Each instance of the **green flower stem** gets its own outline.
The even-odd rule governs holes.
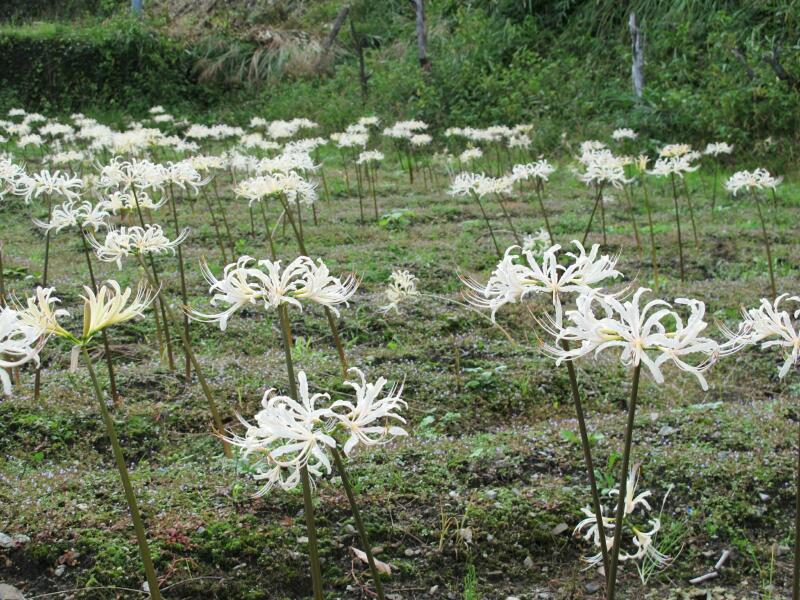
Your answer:
[[[232,257],[235,257],[235,244],[234,240],[220,195],[219,195],[217,183],[215,177],[212,177],[212,184],[217,205],[222,218],[224,227],[230,248]]]
[[[673,198],[675,213],[677,231],[679,254],[680,276],[681,282],[685,282],[685,276],[683,251],[680,220],[679,211],[677,190],[676,186],[674,173],[670,174],[673,193]]]
[[[522,242],[509,214],[506,207],[501,198],[500,194],[497,194],[497,200],[508,223],[511,229],[515,239],[517,245],[521,246]]]
[[[102,335],[105,357],[109,379],[109,385],[112,398],[116,405],[120,405],[121,401],[118,392],[108,336],[104,328]],[[81,238],[84,254],[85,255],[91,283],[93,291],[97,294],[98,288],[91,261],[91,256],[88,244],[87,243],[83,231],[79,231],[79,237]],[[0,269],[3,267],[0,264]]]
[[[550,241],[551,245],[555,243],[546,209],[544,204],[543,197],[543,183],[537,178],[535,186],[536,193],[541,212]]]
[[[773,264],[771,248],[761,205],[754,189],[751,189],[753,200],[756,205],[761,226],[763,242],[764,242],[767,258],[771,289],[772,296],[774,299],[777,295],[775,278],[773,268]]]
[[[586,468],[591,490],[593,510],[595,514],[600,516],[602,523],[602,509],[596,481],[595,472],[582,404],[574,364],[570,359],[566,361],[574,405],[578,421],[579,430]],[[609,565],[608,551],[604,527],[600,526],[598,528],[605,578],[608,583]],[[561,340],[562,347],[566,352],[570,349],[568,340]]]
[[[367,171],[370,183],[371,194],[372,196],[374,209],[375,219],[377,223],[379,220],[379,214],[376,193],[377,165],[373,165],[370,174],[370,167],[367,163]]]
[[[719,165],[715,160],[715,166],[713,175],[712,192],[712,198],[711,205],[712,215],[713,217],[713,212],[715,208],[717,192],[717,185],[719,169]]]
[[[80,346],[82,355],[90,375],[94,389],[95,396],[98,403],[108,436],[111,442],[115,460],[132,518],[147,581],[151,600],[161,600],[158,581],[150,554],[144,527],[130,480],[123,453],[121,449],[113,421],[103,399],[91,359],[85,346]]]
[[[326,316],[342,369],[343,375],[346,379],[349,367],[343,345],[341,341],[336,321],[332,312],[329,307],[325,306],[324,309]],[[280,198],[284,208],[284,213],[294,232],[300,251],[304,256],[309,256],[304,241],[300,234],[292,216],[292,212],[285,197],[282,194]]]
[[[628,415],[624,441],[622,464],[620,473],[619,494],[614,522],[615,526],[610,559],[610,566],[607,578],[607,600],[615,600],[616,582],[623,525],[627,483],[632,443],[632,439],[635,420],[635,414],[641,370],[641,363],[634,368],[632,379],[631,394],[628,410]]]
[[[5,287],[4,269],[3,262],[3,244],[4,243],[0,242],[0,307],[3,307],[7,306],[7,303]]]
[[[269,245],[270,254],[273,261],[277,260],[276,259],[276,254],[273,235],[270,227],[268,217],[266,211],[263,201],[259,201],[258,204],[259,204],[263,222]]]
[[[223,424],[211,389],[204,375],[201,367],[192,348],[190,341],[185,335],[182,329],[178,328],[181,338],[204,394],[208,403],[214,424],[215,431],[220,437],[224,429]],[[164,292],[157,287],[157,283],[152,279],[143,262],[140,255],[139,260],[149,284],[154,289],[159,289],[159,296]],[[222,437],[224,455],[228,458],[232,458],[233,456],[229,443]],[[178,322],[176,316],[166,301],[163,305],[169,318],[175,322]]]
[[[644,202],[648,219],[649,232],[651,251],[651,256],[653,271],[653,275],[656,289],[658,286],[658,269],[656,248],[651,208],[649,198],[648,189],[644,180],[642,180],[642,185],[644,196]]]
[[[634,207],[631,192],[629,186],[623,186],[623,188],[630,215],[631,222],[634,232],[635,240],[640,257],[642,253],[642,248],[638,226],[635,216]]]
[[[223,261],[227,264],[228,262],[226,251],[214,210],[205,188],[202,189],[202,194],[210,214],[218,245],[220,249]]]
[[[317,535],[315,521],[313,500],[311,494],[311,483],[307,468],[303,467],[300,471],[304,502],[304,510],[307,532],[309,557],[311,565],[312,583],[315,600],[323,600],[321,567],[319,560]],[[295,399],[299,397],[297,390],[296,381],[291,353],[291,331],[286,304],[282,304],[278,309],[281,326],[287,372],[291,397]]]
[[[385,600],[384,593],[379,573],[376,566],[371,546],[356,500],[354,492],[350,483],[342,456],[338,448],[332,448],[332,455],[348,499],[359,536],[367,558],[369,567],[375,587],[376,594],[379,600]]]
[[[159,290],[158,297],[158,302],[163,320],[164,337],[167,350],[168,363],[170,370],[174,372],[175,366],[171,339],[167,317],[165,304],[162,294],[160,293],[161,287],[153,255],[149,253],[148,257],[152,272],[154,285],[152,289]],[[140,225],[143,230],[146,229],[144,218],[136,193],[135,187],[131,187]]]
[[[797,465],[796,488],[795,517],[795,532],[794,555],[793,592],[793,600],[800,600],[800,435],[798,439],[798,460]],[[798,433],[800,434],[800,427],[798,427]]]
[[[696,246],[699,246],[699,238],[696,225],[693,208],[693,203],[690,196],[687,182],[685,176],[682,180],[682,184],[687,202],[689,208],[690,216],[693,232],[694,241]]]
[[[598,207],[600,205],[602,197],[602,184],[597,186],[596,185],[596,189],[595,202],[592,211],[583,236],[581,244],[585,245]]]
[[[181,297],[184,305],[188,305],[188,298],[184,262],[182,252],[182,243],[177,248],[177,254],[179,269]],[[170,203],[176,237],[180,235],[180,229],[177,210],[172,182],[169,186]],[[186,382],[189,382],[191,377],[191,362],[184,343],[184,374]],[[189,322],[188,315],[183,314],[183,325],[184,337],[190,341]]]
[[[47,288],[49,269],[49,259],[50,249],[51,231],[48,229],[45,236],[45,251],[43,271],[42,282],[42,287]],[[38,402],[41,391],[41,365],[38,365],[35,370],[34,383],[34,400]],[[49,223],[52,218],[52,200],[49,194],[47,194],[46,199],[48,214],[47,222]]]
[[[502,252],[499,246],[489,219],[481,201],[477,193],[473,192],[473,196],[477,203],[480,209],[492,240],[498,256],[500,258],[502,258]]]

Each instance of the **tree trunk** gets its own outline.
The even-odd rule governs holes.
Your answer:
[[[425,20],[424,0],[412,0],[415,6],[416,12],[416,28],[418,48],[419,63],[424,72],[430,71],[431,63],[427,53],[427,40]]]
[[[357,55],[359,62],[359,76],[362,94],[362,100],[366,102],[368,94],[368,81],[369,77],[366,72],[364,53],[361,39],[356,30],[352,15],[350,17],[350,28],[354,49]]]
[[[644,51],[645,41],[643,32],[638,25],[635,13],[630,13],[629,26],[631,37],[632,59],[632,66],[631,70],[634,93],[639,101],[642,97],[644,84]]]
[[[333,44],[349,13],[350,9],[349,4],[345,4],[340,10],[334,22],[331,30],[323,45],[320,55],[315,66],[316,70],[320,70],[326,59]]]

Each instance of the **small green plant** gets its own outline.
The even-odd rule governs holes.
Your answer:
[[[416,218],[416,214],[409,209],[396,209],[381,216],[378,222],[379,226],[391,230],[398,230],[407,228],[413,223]]]
[[[477,581],[477,577],[474,565],[469,563],[467,570],[467,573],[464,578],[464,592],[463,596],[464,600],[478,600]]]

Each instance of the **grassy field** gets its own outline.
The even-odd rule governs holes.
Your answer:
[[[379,178],[380,223],[359,224],[358,200],[347,196],[335,159],[326,166],[334,198],[319,203],[319,225],[305,224],[309,254],[324,259],[333,272],[354,271],[364,282],[339,322],[349,360],[370,375],[405,381],[410,438],[353,457],[352,471],[378,557],[394,567],[385,585],[391,598],[599,598],[602,580],[580,560],[592,549],[570,535],[589,499],[566,372],[537,350],[539,330],[531,315],[547,309],[547,298],[503,309],[497,319],[518,343],[512,344],[487,319],[461,306],[459,273],[485,280],[498,261],[475,204],[446,195],[449,178],[441,171],[433,190],[410,185],[390,154]],[[642,487],[653,491],[656,511],[670,486],[663,508],[660,547],[676,557],[673,566],[642,581],[633,564],[624,565],[620,587],[623,598],[783,598],[790,588],[795,448],[800,388],[796,377],[777,382],[778,354],[748,350],[720,362],[709,374],[710,391],[703,392],[692,377],[673,370],[660,387],[644,377],[634,442],[634,460],[642,463]],[[109,331],[124,404],[114,410],[166,598],[284,599],[308,597],[310,590],[301,494],[276,491],[257,499],[247,462],[224,459],[200,389],[159,363],[152,318]],[[86,370],[70,371],[68,348],[54,341],[44,350],[43,397],[35,404],[29,371],[12,399],[0,402],[0,533],[28,536],[13,549],[0,549],[0,579],[23,589],[28,597],[136,598],[144,577],[108,442],[89,390]],[[659,295],[668,299],[686,296],[704,300],[713,318],[733,324],[741,304],[752,305],[770,292],[758,218],[751,200],[720,195],[714,214],[710,211],[710,176],[690,175],[689,185],[695,204],[699,244],[693,242],[687,213],[682,215],[688,281],[679,283],[671,188],[649,179],[660,265]],[[266,387],[287,387],[278,325],[269,313],[244,310],[232,318],[227,331],[193,322],[195,346],[228,424],[236,430],[235,413],[252,416]],[[366,570],[347,550],[359,545],[343,490],[335,476],[319,485],[317,511],[325,581],[330,598],[363,598]],[[610,488],[617,471],[609,468],[622,444],[629,376],[618,363],[603,359],[578,366],[603,485]],[[0,204],[7,286],[21,298],[31,292],[43,261],[44,241],[21,202]],[[296,362],[320,389],[343,394],[338,363],[322,311],[292,312]],[[798,292],[800,189],[790,181],[780,186],[777,209],[765,203],[780,291]],[[622,193],[609,192],[607,251],[620,254],[619,269],[638,285],[653,285],[641,191],[636,188],[637,218],[644,249],[638,252]],[[594,200],[562,162],[544,195],[557,243],[581,237]],[[223,265],[203,202],[181,203],[181,219],[193,229],[185,246],[191,306],[208,309],[207,287],[198,271],[202,255],[217,273]],[[55,236],[50,278],[65,306],[78,315],[77,297],[88,280],[80,241],[73,232]],[[267,259],[267,243],[257,220],[253,236],[246,203],[233,198],[225,181],[220,188],[239,253]],[[379,312],[388,276],[398,267],[417,274],[423,296],[400,315]],[[533,195],[507,201],[517,229],[531,233],[543,227]],[[129,262],[121,272],[112,264],[95,265],[100,275],[132,285],[140,276]],[[157,259],[171,297],[177,302],[177,262],[170,256]],[[724,549],[734,553],[719,577],[697,587],[688,580],[712,570]],[[298,254],[291,230],[278,231],[278,254],[286,261]],[[487,203],[505,244],[513,243],[496,202]],[[602,240],[596,226],[589,241]]]

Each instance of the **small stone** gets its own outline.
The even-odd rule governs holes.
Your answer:
[[[759,492],[759,498],[763,501],[765,502],[769,500],[770,498],[771,497],[767,494],[762,492]]]
[[[439,585],[435,585],[431,587],[428,592],[429,595],[433,595],[437,593],[439,588]]]
[[[789,554],[791,550],[788,546],[784,545],[778,545],[776,549],[775,550],[776,555],[779,556],[783,556]]]
[[[0,548],[5,549],[9,549],[13,547],[14,543],[13,539],[9,536],[3,533],[0,533]]]
[[[347,524],[345,527],[345,531],[349,534],[351,534],[351,535],[356,533],[356,529],[351,524]]]
[[[495,537],[491,534],[487,534],[486,539],[487,543],[494,543],[495,539]]]
[[[567,524],[562,522],[557,525],[551,529],[551,535],[556,536],[560,535],[565,532],[568,531],[569,527]]]
[[[66,571],[66,565],[63,564],[56,567],[54,573],[56,577],[60,577],[64,575]]]
[[[490,500],[494,500],[497,496],[498,495],[496,490],[487,490],[484,494],[487,499]]]
[[[21,591],[15,587],[7,584],[0,584],[0,600],[25,600],[25,598]]]
[[[665,425],[659,429],[658,434],[659,436],[664,437],[674,434],[677,430],[677,429],[667,425]]]
[[[78,503],[76,506],[79,510],[84,511],[88,510],[89,508],[88,504],[84,503]]]
[[[407,557],[412,557],[418,554],[418,550],[411,548],[406,548],[404,551],[404,555]]]
[[[525,560],[523,562],[524,567],[527,569],[533,569],[534,565],[534,563],[533,559],[529,556],[527,556]]]
[[[601,586],[598,582],[594,581],[589,581],[585,586],[587,593],[593,594],[600,590]]]
[[[401,594],[395,593],[389,593],[391,594],[386,594],[386,598],[389,600],[403,600],[403,596]]]
[[[309,540],[308,537],[304,536],[301,536],[297,538],[298,545],[299,544],[308,544]]]
[[[15,546],[19,547],[29,543],[32,539],[30,537],[24,534],[15,534],[12,539]]]

